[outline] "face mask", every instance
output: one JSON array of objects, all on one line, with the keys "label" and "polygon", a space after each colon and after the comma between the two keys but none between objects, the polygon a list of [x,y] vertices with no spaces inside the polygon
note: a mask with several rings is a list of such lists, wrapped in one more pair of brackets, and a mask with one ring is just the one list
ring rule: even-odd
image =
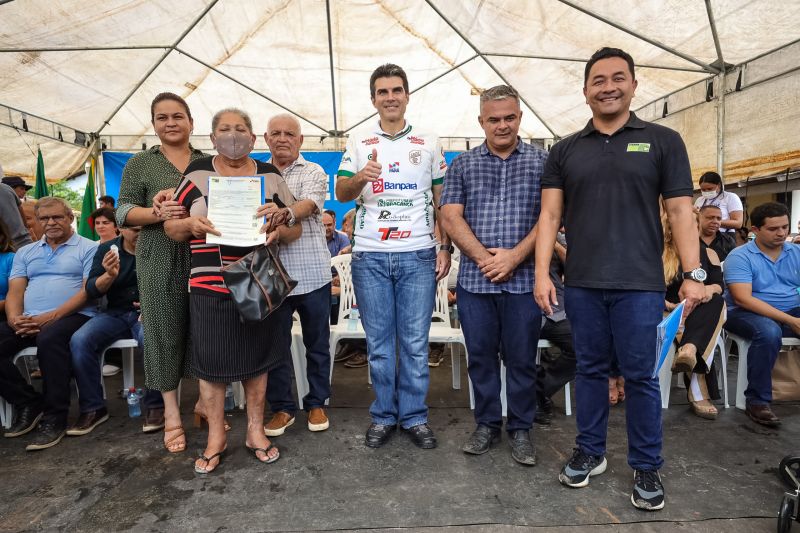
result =
[{"label": "face mask", "polygon": [[715,198],[719,193],[716,191],[702,191],[701,193],[702,197],[709,199]]},{"label": "face mask", "polygon": [[234,130],[234,131],[225,132],[215,137],[214,142],[215,148],[219,154],[233,160],[239,159],[249,154],[253,147],[252,138],[250,134]]}]

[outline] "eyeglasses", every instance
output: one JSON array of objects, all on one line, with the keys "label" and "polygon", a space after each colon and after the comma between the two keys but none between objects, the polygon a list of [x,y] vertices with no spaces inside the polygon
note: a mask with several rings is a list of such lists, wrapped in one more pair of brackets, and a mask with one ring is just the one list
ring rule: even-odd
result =
[{"label": "eyeglasses", "polygon": [[51,220],[56,223],[60,223],[66,219],[66,215],[55,215],[51,216],[43,216],[37,217],[39,222],[43,224],[45,224],[50,220]]}]

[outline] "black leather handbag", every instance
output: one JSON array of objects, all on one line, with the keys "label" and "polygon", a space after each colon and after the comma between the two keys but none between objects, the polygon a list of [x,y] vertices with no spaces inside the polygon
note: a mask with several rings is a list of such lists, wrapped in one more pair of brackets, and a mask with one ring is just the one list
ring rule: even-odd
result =
[{"label": "black leather handbag", "polygon": [[221,272],[226,286],[230,291],[241,318],[245,322],[259,322],[265,319],[284,302],[286,298],[298,283],[289,277],[277,253],[277,247],[263,245],[257,247],[251,252],[237,261],[222,268]]}]

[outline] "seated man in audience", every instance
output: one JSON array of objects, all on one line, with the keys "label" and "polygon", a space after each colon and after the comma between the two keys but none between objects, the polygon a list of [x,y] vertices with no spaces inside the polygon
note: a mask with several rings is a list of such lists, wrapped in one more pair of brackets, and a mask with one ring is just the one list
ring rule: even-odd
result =
[{"label": "seated man in audience", "polygon": [[719,207],[714,205],[705,205],[699,209],[698,218],[699,230],[701,243],[705,246],[714,250],[721,261],[725,261],[728,254],[735,248],[736,244],[734,237],[732,233],[724,234],[719,231],[722,219],[722,213]]},{"label": "seated man in audience", "polygon": [[0,183],[0,219],[7,227],[14,246],[18,250],[24,246],[32,242],[30,234],[26,226],[24,214],[19,199],[12,188],[4,183]]},{"label": "seated man in audience", "polygon": [[98,209],[102,209],[105,208],[113,210],[115,209],[115,199],[111,196],[105,195],[98,198]]},{"label": "seated man in audience", "polygon": [[322,214],[322,219],[325,230],[327,244],[331,257],[334,257],[339,254],[341,250],[350,245],[350,239],[343,233],[335,229],[335,220],[327,211]]},{"label": "seated man in audience", "polygon": [[[44,228],[45,235],[43,239],[22,248],[15,256],[9,281],[9,290],[6,301],[7,323],[0,324],[0,389],[4,398],[18,409],[17,420],[4,437],[16,437],[30,432],[39,423],[37,430],[26,451],[45,449],[58,444],[65,434],[70,398],[71,357],[69,343],[71,336],[96,313],[96,304],[88,299],[84,286],[88,277],[97,244],[75,233],[71,226],[74,216],[69,206],[61,198],[45,197],[36,204],[36,216]],[[15,354],[24,348],[37,346],[37,356],[43,376],[43,395],[39,395],[20,374],[12,362]]]},{"label": "seated man in audience", "polygon": [[781,421],[771,410],[772,390],[771,373],[781,347],[781,337],[800,336],[800,247],[784,241],[789,232],[789,212],[784,204],[770,202],[757,207],[751,212],[752,230],[755,234],[755,240],[732,251],[727,257],[724,268],[724,276],[727,287],[725,295],[728,305],[728,317],[724,329],[752,341],[747,356],[746,413],[753,421],[766,426],[776,427]]},{"label": "seated man in audience", "polygon": [[556,289],[557,304],[552,305],[553,314],[543,316],[540,336],[540,340],[547,340],[557,347],[560,353],[554,358],[547,350],[543,353],[537,369],[537,409],[534,421],[541,425],[550,425],[553,415],[553,407],[552,396],[575,378],[576,366],[576,359],[572,342],[571,328],[563,307],[564,298],[564,286],[563,282],[564,266],[566,259],[566,243],[563,232],[558,232],[550,265],[550,277]]},{"label": "seated man in audience", "polygon": [[[143,346],[143,333],[138,310],[139,295],[136,274],[135,248],[141,227],[123,227],[119,236],[98,246],[85,288],[88,297],[99,299],[106,296],[107,308],[95,316],[74,333],[69,343],[72,356],[72,367],[79,393],[79,418],[67,431],[67,435],[75,436],[87,434],[109,418],[104,401],[100,363],[103,352],[117,340],[131,338],[135,339],[139,346]],[[159,391],[148,391],[143,400],[145,408],[145,431],[155,431],[164,427],[163,402]]]}]

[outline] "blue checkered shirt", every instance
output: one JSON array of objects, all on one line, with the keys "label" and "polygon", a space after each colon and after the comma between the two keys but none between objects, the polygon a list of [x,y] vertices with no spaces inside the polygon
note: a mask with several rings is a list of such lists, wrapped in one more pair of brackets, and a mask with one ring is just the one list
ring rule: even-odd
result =
[{"label": "blue checkered shirt", "polygon": [[[538,220],[541,204],[540,180],[543,172],[547,153],[541,149],[519,140],[514,152],[504,160],[490,152],[485,143],[456,157],[449,167],[445,177],[441,205],[460,204],[464,206],[464,218],[479,241],[487,248],[513,248],[530,232]],[[532,256],[520,264],[508,281],[500,283],[491,283],[482,273],[473,260],[462,254],[457,282],[466,290],[475,293],[495,293],[506,292],[518,294],[532,293],[534,265]]]}]

